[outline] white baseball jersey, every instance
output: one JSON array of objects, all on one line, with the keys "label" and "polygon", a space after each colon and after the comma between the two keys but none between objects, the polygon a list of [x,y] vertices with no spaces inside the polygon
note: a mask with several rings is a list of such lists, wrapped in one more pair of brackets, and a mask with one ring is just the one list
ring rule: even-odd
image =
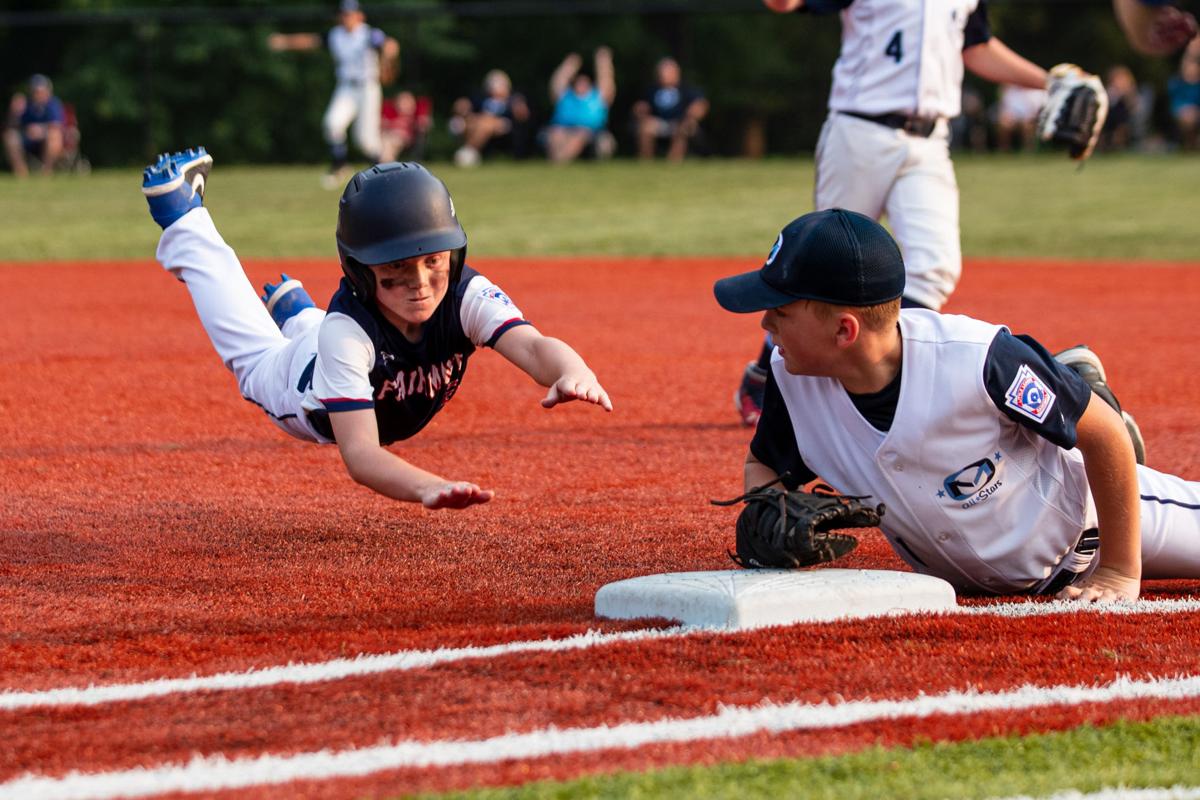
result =
[{"label": "white baseball jersey", "polygon": [[[1049,364],[1049,354],[1006,366],[1004,384],[995,386],[994,343],[1015,341],[1004,328],[964,317],[942,315],[922,310],[904,310],[900,319],[904,359],[892,418],[880,428],[864,414],[837,379],[790,375],[777,352],[772,360],[772,383],[783,400],[795,448],[806,466],[845,494],[866,496],[887,506],[881,527],[894,551],[916,571],[941,577],[961,589],[997,593],[1031,592],[1048,583],[1059,567],[1085,573],[1090,561],[1073,549],[1085,531],[1096,527],[1097,519],[1080,451],[1074,448],[1074,424],[1092,396],[1089,388],[1066,368]],[[1147,577],[1200,577],[1200,486],[1139,466],[1144,570]],[[769,387],[754,444],[766,431],[779,431]],[[752,443],[752,451],[779,473],[783,465]]]},{"label": "white baseball jersey", "polygon": [[[772,364],[776,381],[792,416],[797,445],[808,466],[848,495],[869,495],[888,506],[882,528],[895,549],[915,569],[944,577],[956,585],[989,590],[1024,590],[1045,579],[1095,520],[1079,451],[1064,450],[1014,424],[999,414],[984,385],[984,360],[1000,327],[964,317],[905,311],[901,319],[904,352],[901,393],[890,432],[883,433],[861,418],[838,380],[788,375],[778,355]],[[831,425],[811,425],[810,419],[831,420]]]},{"label": "white baseball jersey", "polygon": [[361,24],[351,31],[340,25],[330,30],[327,39],[327,45],[335,63],[336,78],[339,83],[354,83],[377,82],[379,78],[379,51],[383,46],[387,37],[380,29]]},{"label": "white baseball jersey", "polygon": [[829,101],[830,110],[874,114],[900,113],[928,117],[954,117],[960,113],[963,72],[962,49],[988,41],[989,35],[984,0],[850,0],[813,0],[807,7],[818,13],[841,7],[842,36],[841,51],[833,69],[833,83]]}]

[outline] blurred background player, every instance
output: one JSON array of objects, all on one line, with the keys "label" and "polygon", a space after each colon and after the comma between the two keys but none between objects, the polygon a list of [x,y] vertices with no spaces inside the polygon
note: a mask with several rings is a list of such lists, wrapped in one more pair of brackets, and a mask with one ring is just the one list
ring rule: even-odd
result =
[{"label": "blurred background player", "polygon": [[455,164],[462,168],[478,165],[485,150],[498,146],[507,146],[518,160],[527,156],[531,112],[523,93],[514,92],[508,74],[501,69],[492,69],[484,78],[481,92],[457,99],[453,107],[453,116],[450,122],[451,131],[462,138],[462,144],[454,155]]},{"label": "blurred background player", "polygon": [[314,33],[270,34],[267,45],[274,51],[308,51],[327,46],[334,61],[336,84],[322,122],[323,132],[331,152],[331,167],[322,184],[329,188],[338,188],[346,176],[348,159],[347,132],[352,123],[355,143],[366,158],[373,162],[380,158],[381,75],[386,75],[387,83],[394,77],[399,54],[399,43],[378,29],[367,25],[365,14],[357,0],[342,0],[339,6],[339,23],[324,38]]},{"label": "blurred background player", "polygon": [[[885,213],[903,252],[907,274],[903,306],[940,310],[954,289],[961,273],[958,190],[949,148],[949,119],[959,115],[964,68],[991,82],[1041,89],[1047,87],[1048,71],[1015,53],[991,34],[985,0],[960,0],[935,6],[891,0],[763,0],[775,12],[841,13],[843,47],[834,68],[828,115],[821,132],[816,151],[815,209],[845,208],[879,220]],[[770,354],[770,342],[763,345],[759,359],[747,366],[735,400],[744,424],[755,424]]]},{"label": "blurred background player", "polygon": [[699,134],[701,121],[709,111],[709,103],[700,90],[682,83],[680,65],[672,58],[664,57],[656,64],[656,83],[632,108],[638,145],[638,157],[644,159],[653,158],[660,142],[667,142],[667,158],[672,161],[682,161],[688,151],[689,143]]},{"label": "blurred background player", "polygon": [[402,155],[407,160],[419,161],[423,159],[427,135],[432,126],[432,101],[427,97],[418,97],[408,90],[397,92],[393,98],[384,101],[381,113],[381,144],[380,163],[401,160]]},{"label": "blurred background player", "polygon": [[39,160],[41,174],[48,175],[53,172],[64,152],[64,133],[66,122],[66,115],[63,103],[54,95],[52,81],[46,75],[36,74],[29,80],[29,97],[17,93],[10,102],[8,122],[4,132],[4,144],[7,156],[16,177],[26,177],[29,172],[27,157],[32,156]]},{"label": "blurred background player", "polygon": [[217,353],[236,377],[241,396],[263,409],[277,426],[300,440],[336,444],[352,479],[394,500],[422,503],[427,508],[462,508],[490,500],[494,493],[473,483],[446,479],[421,469],[385,449],[386,445],[416,435],[451,399],[464,376],[469,356],[479,347],[491,347],[549,390],[541,404],[546,408],[577,399],[612,410],[608,396],[584,361],[565,343],[538,333],[501,289],[464,263],[467,240],[444,184],[419,164],[393,163],[374,166],[355,175],[344,190],[339,206],[336,239],[344,277],[326,312],[317,308],[299,282],[285,275],[278,285],[268,284],[261,303],[233,250],[223,241],[202,201],[212,160],[202,147],[158,158],[144,173],[143,188],[153,219],[164,229],[155,255],[164,268],[187,286],[201,321]]},{"label": "blurred background player", "polygon": [[616,94],[615,76],[611,49],[599,46],[594,53],[595,79],[580,70],[584,62],[578,53],[570,53],[554,71],[550,80],[550,98],[556,104],[551,121],[546,131],[546,148],[549,159],[557,164],[575,160],[589,145],[597,158],[609,158],[615,150],[615,140],[606,127],[609,111]]}]

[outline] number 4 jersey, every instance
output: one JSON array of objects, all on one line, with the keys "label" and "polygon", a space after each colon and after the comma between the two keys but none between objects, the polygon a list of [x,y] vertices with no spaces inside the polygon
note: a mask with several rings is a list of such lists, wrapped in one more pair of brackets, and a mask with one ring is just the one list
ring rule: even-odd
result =
[{"label": "number 4 jersey", "polygon": [[840,55],[833,68],[833,83],[829,103],[830,110],[866,114],[901,113],[925,117],[956,117],[960,112],[963,71],[962,50],[988,41],[991,37],[984,0],[810,0],[804,8],[813,13],[840,13],[843,29]]}]

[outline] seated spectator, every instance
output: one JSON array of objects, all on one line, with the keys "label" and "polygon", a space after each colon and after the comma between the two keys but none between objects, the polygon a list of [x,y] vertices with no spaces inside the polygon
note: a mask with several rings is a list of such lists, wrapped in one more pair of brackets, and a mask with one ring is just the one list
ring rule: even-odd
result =
[{"label": "seated spectator", "polygon": [[1107,74],[1106,87],[1108,98],[1108,114],[1101,133],[1100,144],[1104,149],[1115,150],[1127,149],[1136,141],[1135,126],[1142,113],[1141,106],[1142,100],[1134,75],[1127,66],[1118,65],[1111,68]]},{"label": "seated spectator", "polygon": [[1019,140],[1019,150],[1031,149],[1036,143],[1036,127],[1038,114],[1046,100],[1046,91],[1011,85],[1001,85],[999,101],[996,110],[995,132],[997,149],[1003,152],[1013,151],[1014,138]]},{"label": "seated spectator", "polygon": [[1185,51],[1180,64],[1179,73],[1171,78],[1168,84],[1168,93],[1171,115],[1179,134],[1181,146],[1185,149],[1196,149],[1200,127],[1200,39],[1194,39]]},{"label": "seated spectator", "polygon": [[595,80],[580,71],[583,59],[576,53],[569,54],[554,72],[550,82],[550,96],[555,105],[554,113],[546,132],[546,147],[548,156],[554,163],[565,163],[575,159],[589,147],[597,158],[609,158],[615,150],[615,140],[605,128],[610,108],[616,93],[616,88],[611,49],[601,46],[594,52]]},{"label": "seated spectator", "polygon": [[466,167],[478,164],[484,152],[498,146],[507,147],[518,160],[528,155],[528,133],[531,116],[528,104],[523,94],[513,91],[510,78],[503,70],[495,69],[488,72],[484,79],[482,93],[457,99],[453,107],[454,115],[450,121],[451,131],[462,136],[462,145],[455,153],[454,160],[459,167]]},{"label": "seated spectator", "polygon": [[667,158],[672,161],[682,161],[687,152],[689,143],[699,132],[699,124],[709,110],[709,104],[701,91],[681,83],[681,71],[679,65],[673,58],[661,58],[656,67],[656,86],[648,91],[644,99],[637,101],[633,107],[638,145],[638,157],[644,159],[653,158],[659,142],[668,142]]},{"label": "seated spectator", "polygon": [[402,155],[408,160],[419,161],[423,158],[426,136],[432,125],[432,104],[428,97],[417,98],[411,91],[401,91],[389,100],[385,100],[381,107],[381,147],[380,162],[398,161]]},{"label": "seated spectator", "polygon": [[986,152],[989,125],[986,104],[981,94],[967,84],[962,87],[961,104],[961,114],[949,120],[950,134],[950,145],[952,149],[979,152]]},{"label": "seated spectator", "polygon": [[29,84],[30,94],[28,98],[21,94],[14,95],[10,104],[8,124],[4,133],[4,144],[8,159],[16,177],[26,177],[29,171],[27,160],[31,156],[38,160],[43,174],[51,174],[62,156],[65,115],[63,105],[53,94],[53,88],[50,79],[44,75],[37,74],[31,77]]}]

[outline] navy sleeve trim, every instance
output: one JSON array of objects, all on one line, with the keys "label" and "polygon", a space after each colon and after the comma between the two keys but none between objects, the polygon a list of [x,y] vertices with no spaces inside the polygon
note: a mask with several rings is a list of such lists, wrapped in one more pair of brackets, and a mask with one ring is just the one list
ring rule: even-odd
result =
[{"label": "navy sleeve trim", "polygon": [[374,408],[374,400],[365,400],[342,398],[320,399],[320,401],[324,406],[327,411],[333,413]]},{"label": "navy sleeve trim", "polygon": [[848,7],[854,0],[807,0],[803,5],[795,11],[798,13],[810,13],[820,15],[824,15],[838,13]]},{"label": "navy sleeve trim", "polygon": [[1077,436],[1076,426],[1091,399],[1091,388],[1075,371],[1059,362],[1037,341],[1026,335],[1017,336],[1002,330],[992,342],[986,358],[983,377],[988,395],[999,411],[1012,421],[1031,430],[1064,450],[1075,447]]},{"label": "navy sleeve trim", "polygon": [[968,18],[964,27],[964,35],[963,50],[980,44],[984,44],[992,38],[985,0],[980,0],[978,5]]},{"label": "navy sleeve trim", "polygon": [[750,444],[750,452],[756,459],[779,475],[790,472],[790,478],[783,483],[791,490],[816,478],[816,474],[805,464],[799,451],[789,413],[772,371],[768,370],[762,412],[753,438]]},{"label": "navy sleeve trim", "polygon": [[524,325],[531,325],[529,321],[522,318],[515,318],[507,321],[498,327],[491,337],[485,343],[485,347],[493,348],[504,333],[514,328]]}]

